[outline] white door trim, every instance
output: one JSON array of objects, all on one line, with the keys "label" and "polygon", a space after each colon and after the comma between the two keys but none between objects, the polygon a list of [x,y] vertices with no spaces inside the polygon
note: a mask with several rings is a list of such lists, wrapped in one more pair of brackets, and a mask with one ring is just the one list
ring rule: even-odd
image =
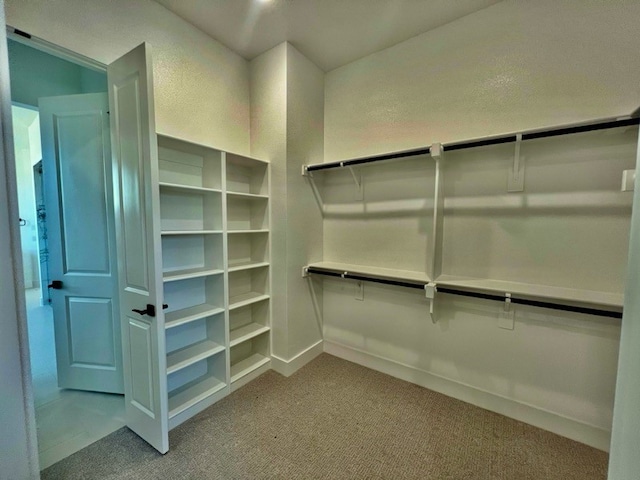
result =
[{"label": "white door trim", "polygon": [[[39,468],[34,403],[32,388],[27,331],[26,308],[23,284],[21,250],[18,216],[17,190],[11,114],[11,102],[7,44],[4,29],[0,35],[0,186],[0,204],[8,206],[0,211],[0,276],[3,280],[0,290],[0,329],[4,333],[0,337],[0,382],[14,394],[0,399],[0,419],[5,428],[13,433],[10,437],[13,448],[7,448],[0,440],[0,462],[3,466],[3,473],[13,478],[39,478]],[[0,27],[5,26],[4,0],[0,0]]]}]

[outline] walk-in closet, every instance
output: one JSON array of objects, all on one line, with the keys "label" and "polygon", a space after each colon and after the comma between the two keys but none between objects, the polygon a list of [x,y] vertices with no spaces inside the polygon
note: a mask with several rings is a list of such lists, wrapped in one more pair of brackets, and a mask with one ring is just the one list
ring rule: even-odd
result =
[{"label": "walk-in closet", "polygon": [[[409,478],[636,479],[640,464],[635,447],[640,441],[639,330],[640,182],[637,178],[640,114],[640,3],[624,0],[462,0],[454,2],[400,0],[331,2],[316,0],[112,0],[0,0],[0,23],[5,26],[0,51],[0,205],[1,304],[0,381],[11,394],[0,397],[0,421],[15,438],[0,440],[0,478],[262,478]],[[65,390],[112,400],[119,410],[87,409],[47,417],[62,435],[53,454],[38,450],[44,427],[31,370],[30,338],[38,336],[25,317],[36,287],[43,289],[39,309],[52,319],[57,372],[48,385],[56,395]],[[55,271],[39,281],[23,276],[23,264],[40,265],[43,249],[21,247],[33,232],[16,220],[27,218],[23,174],[30,173],[41,156],[43,202],[41,218]],[[22,138],[12,136],[10,108],[29,108],[42,118],[42,135],[21,124]],[[102,440],[71,438],[77,424],[105,418]],[[65,371],[78,372],[73,383],[59,381]]]}]

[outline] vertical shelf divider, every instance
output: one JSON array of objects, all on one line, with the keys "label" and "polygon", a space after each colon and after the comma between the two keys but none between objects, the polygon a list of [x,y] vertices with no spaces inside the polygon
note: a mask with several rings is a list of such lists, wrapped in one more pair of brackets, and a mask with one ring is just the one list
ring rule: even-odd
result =
[{"label": "vertical shelf divider", "polygon": [[432,282],[435,282],[442,272],[443,237],[444,219],[444,190],[443,186],[444,180],[443,170],[444,154],[441,144],[433,144],[430,149],[430,153],[435,162],[434,204],[433,215],[433,224],[430,271],[427,273]]},{"label": "vertical shelf divider", "polygon": [[224,315],[225,327],[225,345],[227,353],[225,369],[225,376],[227,384],[231,385],[230,361],[231,357],[230,353],[230,322],[229,299],[229,260],[228,256],[229,250],[228,244],[229,240],[228,236],[227,213],[227,156],[226,152],[222,152],[221,157],[221,174],[222,202],[222,223],[223,235],[224,291],[224,307],[225,311]]}]

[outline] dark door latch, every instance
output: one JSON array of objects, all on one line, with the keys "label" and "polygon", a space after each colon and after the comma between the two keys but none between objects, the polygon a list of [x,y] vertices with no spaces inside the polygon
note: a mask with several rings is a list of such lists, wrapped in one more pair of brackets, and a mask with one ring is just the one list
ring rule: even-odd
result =
[{"label": "dark door latch", "polygon": [[63,288],[63,284],[62,281],[57,280],[53,280],[48,286],[48,288],[58,289],[62,289]]},{"label": "dark door latch", "polygon": [[155,306],[151,304],[147,304],[145,310],[133,309],[131,310],[134,312],[139,314],[140,315],[146,315],[150,317],[155,317],[156,315],[156,311]]}]

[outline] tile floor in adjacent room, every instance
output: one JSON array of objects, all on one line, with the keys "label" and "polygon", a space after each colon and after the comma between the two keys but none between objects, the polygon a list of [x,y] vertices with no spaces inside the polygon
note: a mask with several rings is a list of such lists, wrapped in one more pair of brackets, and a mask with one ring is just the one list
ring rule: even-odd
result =
[{"label": "tile floor in adjacent room", "polygon": [[38,445],[41,470],[72,454],[124,426],[124,397],[119,395],[59,389],[57,383],[52,307],[40,305],[40,290],[29,288],[26,292],[29,339],[34,398],[35,402]]}]

